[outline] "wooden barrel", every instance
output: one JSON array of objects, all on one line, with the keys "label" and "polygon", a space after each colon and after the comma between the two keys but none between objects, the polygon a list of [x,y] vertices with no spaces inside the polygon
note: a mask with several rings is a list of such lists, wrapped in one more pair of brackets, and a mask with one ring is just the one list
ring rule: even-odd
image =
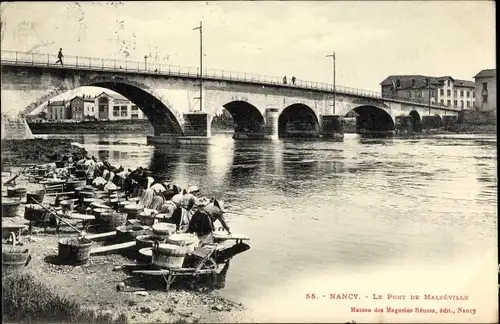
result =
[{"label": "wooden barrel", "polygon": [[21,203],[19,199],[7,198],[3,198],[1,204],[2,202],[2,217],[16,217],[19,210],[20,203]]},{"label": "wooden barrel", "polygon": [[74,205],[74,201],[71,199],[66,199],[68,200],[64,200],[60,201],[60,206],[61,206],[63,211],[67,211],[72,212],[73,210]]},{"label": "wooden barrel", "polygon": [[128,218],[131,219],[136,219],[141,212],[144,211],[144,206],[137,204],[133,203],[135,204],[129,204],[124,206],[123,208],[123,212],[128,214]]},{"label": "wooden barrel", "polygon": [[91,240],[84,238],[64,238],[58,241],[58,245],[59,251],[58,255],[60,260],[67,264],[82,264],[87,262],[90,256],[90,252],[91,246],[93,242]]},{"label": "wooden barrel", "polygon": [[27,204],[35,204],[36,202],[41,203],[43,203],[45,196],[45,191],[41,190],[40,190],[28,193],[27,194]]},{"label": "wooden barrel", "polygon": [[46,222],[44,221],[49,221],[50,217],[50,213],[41,206],[36,204],[30,204],[25,206],[25,211],[24,218],[27,220],[37,223]]},{"label": "wooden barrel", "polygon": [[26,195],[26,188],[18,187],[14,187],[16,188],[8,188],[7,191],[7,197],[14,198],[24,198]]},{"label": "wooden barrel", "polygon": [[166,241],[167,243],[185,247],[188,253],[193,252],[195,248],[199,246],[199,239],[195,234],[187,233],[176,233],[178,234],[173,234],[167,237]]},{"label": "wooden barrel", "polygon": [[57,196],[55,199],[54,207],[55,206],[57,207],[60,206],[61,201],[67,200],[71,198],[70,197],[65,195],[60,195],[62,196]]},{"label": "wooden barrel", "polygon": [[182,268],[185,258],[187,252],[185,247],[182,247],[178,245],[170,244],[163,244],[155,243],[152,252],[152,263],[157,266],[161,268],[172,269],[177,269]]},{"label": "wooden barrel", "polygon": [[82,204],[84,208],[90,207],[91,203],[98,201],[98,199],[96,198],[84,198]]},{"label": "wooden barrel", "polygon": [[166,239],[166,237],[165,236],[153,235],[140,235],[136,237],[136,248],[138,252],[141,249],[149,247],[153,247],[155,242],[164,243]]},{"label": "wooden barrel", "polygon": [[172,234],[176,232],[177,227],[175,224],[167,223],[157,223],[152,226],[153,232],[154,234],[158,235],[167,236]]},{"label": "wooden barrel", "polygon": [[143,262],[150,264],[152,261],[152,247],[147,247],[149,248],[145,248],[138,250],[137,256],[137,260]]},{"label": "wooden barrel", "polygon": [[65,191],[75,191],[76,188],[82,187],[86,185],[86,181],[84,179],[83,181],[77,180],[70,180],[65,183],[64,186]]},{"label": "wooden barrel", "polygon": [[146,209],[145,207],[144,211],[139,214],[139,221],[141,225],[150,226],[152,226],[154,223],[155,219],[155,215],[159,212],[153,209]]},{"label": "wooden barrel", "polygon": [[144,235],[145,231],[145,228],[141,226],[127,226],[123,225],[116,228],[116,237],[119,242],[127,242],[135,240],[136,237],[140,235]]},{"label": "wooden barrel", "polygon": [[104,212],[100,213],[98,220],[98,230],[104,232],[113,231],[117,230],[118,227],[123,226],[124,226],[127,220],[127,214],[123,213],[120,213],[112,211],[107,211],[109,212]]},{"label": "wooden barrel", "polygon": [[80,178],[84,178],[86,175],[86,171],[81,169],[76,169],[74,173],[75,177]]},{"label": "wooden barrel", "polygon": [[171,216],[168,214],[162,213],[160,213],[156,215],[156,220],[157,218],[158,223],[167,223],[171,222]]},{"label": "wooden barrel", "polygon": [[15,246],[2,246],[2,271],[8,270],[12,270],[17,271],[23,268],[28,265],[31,258],[29,249],[19,247]]}]

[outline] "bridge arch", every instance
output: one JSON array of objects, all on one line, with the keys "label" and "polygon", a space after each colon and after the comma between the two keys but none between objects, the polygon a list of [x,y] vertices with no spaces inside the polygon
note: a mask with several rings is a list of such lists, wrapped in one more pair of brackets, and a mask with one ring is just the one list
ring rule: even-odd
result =
[{"label": "bridge arch", "polygon": [[231,115],[233,117],[234,125],[234,133],[263,133],[265,125],[264,117],[258,108],[246,101],[240,100],[234,100],[222,105]]},{"label": "bridge arch", "polygon": [[123,78],[110,77],[102,76],[87,80],[77,80],[80,82],[71,82],[68,80],[61,80],[61,85],[53,90],[47,93],[29,105],[22,111],[21,116],[26,116],[41,105],[54,97],[74,89],[85,86],[90,86],[104,88],[118,93],[134,103],[144,114],[153,126],[155,135],[159,135],[163,133],[183,134],[183,131],[181,126],[182,118],[181,114],[176,111],[168,101],[144,84]]},{"label": "bridge arch", "polygon": [[409,114],[412,118],[412,130],[417,132],[422,130],[422,119],[420,115],[416,110],[412,110]]},{"label": "bridge arch", "polygon": [[314,137],[319,135],[320,129],[319,121],[318,117],[313,109],[306,105],[301,103],[297,103],[288,106],[281,112],[278,118],[278,133],[279,137],[312,136]]},{"label": "bridge arch", "polygon": [[395,130],[395,122],[392,116],[385,110],[381,108],[371,105],[362,105],[353,109],[346,114],[346,117],[352,110],[357,114],[356,119],[356,129],[358,133],[371,132],[382,132],[391,131]]}]

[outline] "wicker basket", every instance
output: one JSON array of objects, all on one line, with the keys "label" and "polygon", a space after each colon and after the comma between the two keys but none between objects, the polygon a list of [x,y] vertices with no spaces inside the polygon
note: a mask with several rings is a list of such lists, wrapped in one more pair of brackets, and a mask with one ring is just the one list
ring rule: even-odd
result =
[{"label": "wicker basket", "polygon": [[129,204],[124,206],[123,208],[123,212],[127,213],[129,219],[136,219],[140,213],[144,211],[144,206],[143,206],[139,204],[136,204],[132,203],[134,204]]},{"label": "wicker basket", "polygon": [[22,269],[29,264],[31,258],[29,249],[13,246],[2,246],[2,271],[17,271]]},{"label": "wicker basket", "polygon": [[43,203],[45,196],[45,191],[41,190],[38,191],[27,193],[27,204],[34,204],[38,202],[39,203]]},{"label": "wicker basket", "polygon": [[87,262],[90,256],[90,250],[93,242],[91,240],[83,238],[75,239],[77,238],[64,238],[58,241],[58,245],[59,251],[58,255],[60,260],[67,264],[82,264]]}]

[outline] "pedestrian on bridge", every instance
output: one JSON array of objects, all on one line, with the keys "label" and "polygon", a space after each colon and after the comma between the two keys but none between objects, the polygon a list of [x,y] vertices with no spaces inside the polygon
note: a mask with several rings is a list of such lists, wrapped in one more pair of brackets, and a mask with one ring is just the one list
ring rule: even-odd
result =
[{"label": "pedestrian on bridge", "polygon": [[62,49],[61,47],[58,53],[58,60],[54,63],[58,64],[56,63],[61,63],[61,67],[63,64],[62,58],[65,56],[62,54]]},{"label": "pedestrian on bridge", "polygon": [[294,77],[296,76],[292,76],[291,81],[292,79],[292,84],[295,85],[296,78]]},{"label": "pedestrian on bridge", "polygon": [[285,75],[283,78],[283,84],[287,84],[287,79]]}]

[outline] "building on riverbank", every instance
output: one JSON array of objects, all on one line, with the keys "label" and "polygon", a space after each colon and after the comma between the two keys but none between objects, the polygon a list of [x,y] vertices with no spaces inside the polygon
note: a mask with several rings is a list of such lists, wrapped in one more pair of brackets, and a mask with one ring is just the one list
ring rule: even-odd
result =
[{"label": "building on riverbank", "polygon": [[118,94],[110,94],[103,92],[96,96],[94,104],[96,108],[97,112],[96,117],[101,120],[113,120],[136,119],[144,119],[146,118],[141,110],[136,105],[126,98]]},{"label": "building on riverbank", "polygon": [[451,107],[465,109],[471,109],[474,107],[475,97],[474,93],[475,83],[471,81],[455,79],[450,76],[437,77],[418,75],[391,75],[380,83],[382,96],[388,98],[400,98],[413,101],[434,104]]},{"label": "building on riverbank", "polygon": [[496,102],[496,69],[484,69],[474,76],[475,82],[475,95],[476,101],[475,109],[479,112],[486,112],[494,114],[496,117],[496,109],[497,111]]},{"label": "building on riverbank", "polygon": [[89,96],[83,95],[81,97],[77,96],[70,100],[70,114],[69,119],[76,120],[82,120],[91,118],[95,118],[95,99]]},{"label": "building on riverbank", "polygon": [[70,111],[70,102],[68,101],[63,100],[59,101],[48,101],[46,108],[46,112],[47,112],[46,116],[47,120],[52,121],[60,121],[70,119],[71,112]]}]

